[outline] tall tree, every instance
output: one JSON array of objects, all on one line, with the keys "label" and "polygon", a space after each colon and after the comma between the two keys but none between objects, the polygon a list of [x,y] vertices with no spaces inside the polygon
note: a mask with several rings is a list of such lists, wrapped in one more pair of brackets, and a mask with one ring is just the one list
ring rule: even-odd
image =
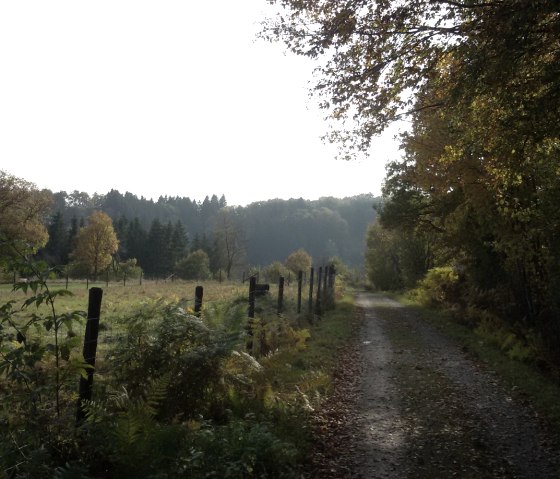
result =
[{"label": "tall tree", "polygon": [[111,218],[103,212],[95,211],[88,219],[88,224],[84,228],[80,229],[76,237],[76,246],[73,253],[74,258],[85,264],[96,279],[99,272],[108,267],[112,261],[112,257],[116,252],[118,248],[118,241],[113,226]]},{"label": "tall tree", "polygon": [[21,241],[31,246],[35,249],[45,245],[48,239],[48,234],[44,222],[49,211],[51,203],[51,193],[47,191],[40,191],[31,183],[0,170],[0,233],[2,240]]},{"label": "tall tree", "polygon": [[45,252],[47,259],[51,264],[58,265],[66,264],[68,260],[69,251],[67,247],[68,245],[68,232],[63,220],[63,216],[61,212],[57,212],[52,217],[48,227],[49,239],[45,247]]},{"label": "tall tree", "polygon": [[231,279],[231,275],[233,267],[241,262],[246,253],[243,234],[239,223],[239,219],[236,212],[233,208],[225,208],[220,210],[215,220],[214,233],[217,242],[218,252],[221,262],[221,266],[225,271],[228,279]]},{"label": "tall tree", "polygon": [[165,228],[158,219],[154,219],[151,224],[146,243],[146,251],[144,263],[142,265],[146,273],[147,274],[154,277],[163,277],[166,272],[166,268],[164,262],[162,262],[162,256],[161,252],[167,248]]},{"label": "tall tree", "polygon": [[177,261],[185,256],[187,252],[188,246],[188,240],[186,232],[181,221],[179,219],[174,225],[170,243],[172,262],[173,266]]},{"label": "tall tree", "polygon": [[129,224],[126,236],[127,258],[134,258],[138,260],[139,264],[143,267],[145,267],[147,240],[147,233],[140,222],[139,218],[135,217]]}]

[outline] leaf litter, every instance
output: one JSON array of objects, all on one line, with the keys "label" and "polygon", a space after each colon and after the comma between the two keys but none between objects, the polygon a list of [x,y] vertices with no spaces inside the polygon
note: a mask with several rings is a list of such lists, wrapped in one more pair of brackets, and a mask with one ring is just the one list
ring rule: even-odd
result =
[{"label": "leaf litter", "polygon": [[315,442],[305,476],[311,479],[457,478],[490,479],[558,479],[560,475],[560,438],[537,416],[528,403],[500,385],[499,379],[468,357],[465,351],[397,302],[376,294],[363,293],[358,296],[359,311],[355,320],[355,339],[341,352],[330,395],[313,417]]}]

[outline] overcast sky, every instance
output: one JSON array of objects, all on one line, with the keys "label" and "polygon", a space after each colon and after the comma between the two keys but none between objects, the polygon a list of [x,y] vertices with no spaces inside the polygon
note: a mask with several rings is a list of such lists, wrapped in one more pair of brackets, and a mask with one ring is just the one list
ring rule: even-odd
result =
[{"label": "overcast sky", "polygon": [[156,199],[161,195],[186,196],[200,201],[207,195],[224,195],[231,206],[273,198],[347,196],[364,193],[379,194],[386,162],[399,154],[391,131],[375,142],[370,159],[351,162],[335,161],[335,147],[323,144],[320,137],[327,129],[322,113],[307,93],[314,63],[285,53],[283,46],[257,40],[258,22],[271,12],[265,0],[215,0],[211,2],[122,0],[25,0],[0,2],[0,169],[54,191],[67,190],[106,193],[112,188]]}]

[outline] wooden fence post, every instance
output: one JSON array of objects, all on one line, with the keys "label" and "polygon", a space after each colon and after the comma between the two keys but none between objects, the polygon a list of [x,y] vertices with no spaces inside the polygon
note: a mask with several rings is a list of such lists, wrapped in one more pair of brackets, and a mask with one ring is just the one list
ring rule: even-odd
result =
[{"label": "wooden fence post", "polygon": [[322,297],[321,299],[322,291],[322,280],[323,268],[319,267],[318,273],[317,284],[316,306],[316,308],[315,308],[317,315],[321,315],[321,305]]},{"label": "wooden fence post", "polygon": [[329,286],[330,306],[334,308],[335,302],[335,275],[336,273],[334,265],[330,265],[329,270]]},{"label": "wooden fence post", "polygon": [[314,276],[314,269],[312,266],[310,270],[309,285],[309,293],[308,310],[310,317],[313,313],[313,296]]},{"label": "wooden fence post", "polygon": [[123,287],[127,286],[126,285],[126,280],[127,278],[126,273],[127,272],[123,273]]},{"label": "wooden fence post", "polygon": [[248,337],[246,344],[247,353],[252,354],[253,352],[253,322],[255,315],[255,294],[256,284],[257,280],[255,276],[250,277],[249,291],[248,323],[246,328]]},{"label": "wooden fence post", "polygon": [[86,280],[86,289],[89,289],[89,277],[87,277]]},{"label": "wooden fence post", "polygon": [[301,270],[298,273],[298,283],[297,304],[297,314],[301,313],[302,293],[303,273]]},{"label": "wooden fence post", "polygon": [[106,286],[108,289],[109,283],[109,270],[107,270],[106,275]]},{"label": "wooden fence post", "polygon": [[282,313],[283,309],[283,304],[284,288],[285,278],[282,276],[279,277],[278,295],[278,299],[277,314],[279,315]]},{"label": "wooden fence post", "polygon": [[196,315],[199,315],[202,307],[203,295],[203,286],[197,286],[195,289],[195,300],[194,311]]},{"label": "wooden fence post", "polygon": [[94,373],[99,327],[100,313],[103,290],[93,286],[89,291],[88,311],[83,349],[83,357],[85,362],[92,367],[86,370],[87,378],[81,377],[79,385],[79,394],[77,414],[77,424],[81,422],[85,416],[85,412],[82,406],[82,402],[86,400],[91,400],[92,396],[93,377]]}]

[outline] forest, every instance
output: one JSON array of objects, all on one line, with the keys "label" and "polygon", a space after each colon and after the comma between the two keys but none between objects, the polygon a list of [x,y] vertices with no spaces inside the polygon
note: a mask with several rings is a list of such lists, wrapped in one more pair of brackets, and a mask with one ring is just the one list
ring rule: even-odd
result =
[{"label": "forest", "polygon": [[[44,193],[52,198],[52,206],[46,220],[49,241],[39,251],[39,256],[52,265],[65,265],[70,263],[76,235],[95,211],[105,212],[111,219],[118,240],[117,261],[124,262],[134,259],[148,277],[164,278],[173,274],[177,262],[193,252],[201,250],[207,253],[210,273],[217,274],[221,269],[226,274],[266,266],[276,261],[283,263],[289,254],[299,249],[306,250],[316,262],[323,263],[336,256],[342,263],[358,270],[362,267],[367,226],[374,220],[376,213],[374,207],[380,200],[370,195],[362,195],[343,199],[325,198],[313,201],[301,199],[282,200],[278,199],[252,203],[244,207],[228,207],[225,196],[212,195],[201,202],[185,197],[161,197],[156,201],[131,194],[113,190],[103,195],[75,191],[69,192]],[[87,274],[76,265],[70,265],[73,276],[83,276]],[[227,236],[230,243],[230,252],[226,251],[225,240]]]}]

